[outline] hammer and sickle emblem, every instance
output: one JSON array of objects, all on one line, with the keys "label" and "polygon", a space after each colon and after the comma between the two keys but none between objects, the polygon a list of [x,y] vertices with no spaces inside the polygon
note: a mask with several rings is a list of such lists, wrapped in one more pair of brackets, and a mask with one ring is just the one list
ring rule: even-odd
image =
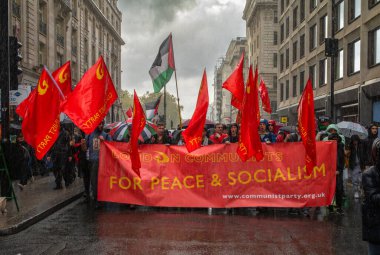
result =
[{"label": "hammer and sickle emblem", "polygon": [[247,94],[250,94],[250,86],[247,86],[246,90]]},{"label": "hammer and sickle emblem", "polygon": [[46,80],[43,80],[42,84],[42,86],[40,82],[38,85],[38,91],[39,95],[42,95],[40,96],[44,95],[49,87],[48,82],[47,84]]},{"label": "hammer and sickle emblem", "polygon": [[155,151],[157,154],[154,158],[157,162],[158,163],[168,163],[170,161],[168,156],[164,153],[163,152]]},{"label": "hammer and sickle emblem", "polygon": [[100,63],[97,68],[96,73],[96,75],[97,79],[101,80],[103,78],[104,74],[104,72],[102,68],[102,64]]},{"label": "hammer and sickle emblem", "polygon": [[59,81],[62,85],[68,78],[68,75],[64,70],[60,72],[59,77]]}]

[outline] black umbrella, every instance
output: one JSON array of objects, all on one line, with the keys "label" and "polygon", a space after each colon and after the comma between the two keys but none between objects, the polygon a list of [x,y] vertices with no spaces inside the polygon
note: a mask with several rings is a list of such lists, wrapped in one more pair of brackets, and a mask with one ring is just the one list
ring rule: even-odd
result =
[{"label": "black umbrella", "polygon": [[296,133],[297,131],[297,127],[295,126],[284,126],[282,127],[278,130],[283,131],[289,133]]}]

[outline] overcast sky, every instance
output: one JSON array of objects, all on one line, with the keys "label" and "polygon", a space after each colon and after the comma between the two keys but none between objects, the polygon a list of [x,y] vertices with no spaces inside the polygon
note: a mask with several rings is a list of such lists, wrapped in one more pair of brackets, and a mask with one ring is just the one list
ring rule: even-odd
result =
[{"label": "overcast sky", "polygon": [[[210,104],[213,100],[213,90],[214,68],[218,58],[224,56],[231,40],[237,37],[245,36],[245,22],[242,18],[245,4],[244,0],[127,0],[118,2],[119,8],[122,12],[123,17],[122,24],[122,37],[126,43],[121,49],[122,59],[122,89],[131,92],[135,89],[140,97],[145,91],[153,92],[153,85],[148,72],[158,52],[159,47],[163,40],[172,32],[173,38],[174,55],[177,72],[178,87],[180,100],[180,104],[184,106],[182,117],[186,119],[191,117],[195,107],[203,70],[206,67],[209,88]],[[166,88],[171,94],[176,95],[174,73]]]}]

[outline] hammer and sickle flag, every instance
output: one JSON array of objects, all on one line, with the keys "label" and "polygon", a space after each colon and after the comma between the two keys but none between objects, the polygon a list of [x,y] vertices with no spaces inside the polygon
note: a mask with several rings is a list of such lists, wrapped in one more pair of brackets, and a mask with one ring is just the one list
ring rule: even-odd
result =
[{"label": "hammer and sickle flag", "polygon": [[66,63],[52,73],[52,75],[55,80],[56,81],[65,97],[66,97],[70,94],[72,90],[71,73],[70,65],[70,61],[67,61]]},{"label": "hammer and sickle flag", "polygon": [[254,156],[258,162],[263,159],[263,154],[261,141],[258,132],[258,127],[260,118],[259,107],[257,82],[258,80],[258,72],[257,67],[255,73],[255,77],[253,77],[252,66],[250,66],[248,79],[244,98],[242,107],[241,126],[241,130],[239,138],[239,145],[237,148],[237,153],[243,162]]},{"label": "hammer and sickle flag", "polygon": [[182,134],[184,139],[187,150],[191,152],[201,147],[202,141],[202,134],[204,129],[209,102],[208,86],[207,81],[206,70],[204,70],[198,96],[196,107],[188,126]]},{"label": "hammer and sickle flag", "polygon": [[78,83],[73,92],[68,95],[67,100],[63,102],[61,110],[83,131],[87,134],[91,134],[95,129],[101,122],[107,114],[110,107],[114,103],[118,96],[111,78],[106,66],[102,57],[100,56],[96,63],[86,72]]},{"label": "hammer and sickle flag", "polygon": [[46,69],[44,68],[41,74],[38,83],[38,87],[33,91],[39,91],[34,93],[32,99],[28,101],[28,105],[27,109],[24,113],[22,125],[22,132],[26,142],[34,148],[37,158],[41,159],[52,146],[58,137],[60,128],[59,116],[60,112],[60,92]]},{"label": "hammer and sickle flag", "polygon": [[[71,76],[70,61],[68,61],[62,66],[55,70],[52,74],[53,77],[56,82],[60,88],[65,98],[66,97],[71,93]],[[41,87],[39,86],[31,92],[27,98],[22,101],[16,109],[16,113],[21,117],[24,118],[24,117],[29,106],[35,99],[36,95],[36,93],[40,93],[39,94],[43,93],[46,88],[42,83]],[[60,97],[60,101],[62,102],[64,98]]]}]

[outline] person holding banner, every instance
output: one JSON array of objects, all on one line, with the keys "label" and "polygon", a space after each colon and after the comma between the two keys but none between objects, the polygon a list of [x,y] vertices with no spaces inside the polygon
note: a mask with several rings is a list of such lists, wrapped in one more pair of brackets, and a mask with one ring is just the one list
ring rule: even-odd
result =
[{"label": "person holding banner", "polygon": [[112,140],[111,136],[103,131],[104,123],[104,119],[98,126],[91,134],[87,136],[86,140],[86,144],[89,156],[90,178],[91,190],[96,207],[98,207],[97,200],[98,175],[99,161],[100,142],[105,140],[110,141]]},{"label": "person holding banner", "polygon": [[362,181],[364,193],[364,200],[362,206],[362,234],[363,240],[368,242],[368,255],[376,254],[380,254],[380,139],[376,138],[372,145],[372,157],[374,165],[368,169],[364,171],[362,177]]}]

